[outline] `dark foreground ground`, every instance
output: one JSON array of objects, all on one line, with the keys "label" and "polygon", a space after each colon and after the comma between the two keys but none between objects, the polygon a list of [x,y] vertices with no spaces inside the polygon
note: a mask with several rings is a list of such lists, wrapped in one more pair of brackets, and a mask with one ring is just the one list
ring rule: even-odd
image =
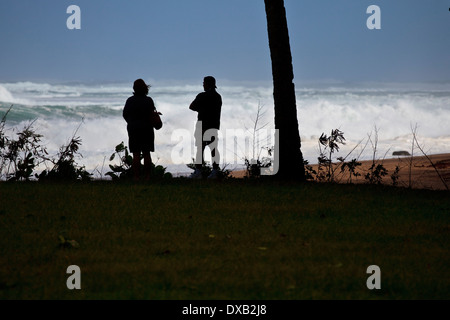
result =
[{"label": "dark foreground ground", "polygon": [[[0,183],[0,299],[149,299],[154,300],[215,299],[288,300],[319,299],[450,299],[450,293],[450,197],[447,191],[415,190],[382,186],[356,185],[265,183],[241,179],[219,182],[174,179],[166,181],[138,184],[103,182],[52,184],[40,183]],[[81,289],[70,290],[67,285],[70,275],[66,269],[72,265],[79,266]],[[369,289],[367,282],[375,283],[367,268],[373,265],[379,266],[381,289]]]}]

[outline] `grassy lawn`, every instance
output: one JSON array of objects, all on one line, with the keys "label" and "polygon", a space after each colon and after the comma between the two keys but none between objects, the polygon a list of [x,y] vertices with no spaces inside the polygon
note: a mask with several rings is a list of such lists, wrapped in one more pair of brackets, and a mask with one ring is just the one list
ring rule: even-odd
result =
[{"label": "grassy lawn", "polygon": [[[217,182],[173,179],[167,181],[142,184],[102,182],[54,184],[47,183],[0,183],[0,299],[154,299],[158,300],[201,299],[272,299],[450,299],[450,194],[445,191],[412,190],[401,188],[364,185],[298,184],[236,180]],[[81,290],[68,290],[66,268],[75,264],[81,268]],[[381,268],[381,290],[369,290],[365,284],[369,276],[366,271],[371,264]],[[70,244],[62,245],[62,240],[75,240]]]}]

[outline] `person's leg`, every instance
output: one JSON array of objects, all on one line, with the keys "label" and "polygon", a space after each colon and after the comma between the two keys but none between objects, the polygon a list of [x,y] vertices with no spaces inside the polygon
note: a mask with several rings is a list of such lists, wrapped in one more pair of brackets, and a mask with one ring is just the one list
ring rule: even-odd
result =
[{"label": "person's leg", "polygon": [[197,169],[201,170],[203,166],[204,160],[204,152],[206,145],[205,143],[200,143],[202,144],[197,144],[197,149],[195,165],[196,169]]},{"label": "person's leg", "polygon": [[216,129],[211,129],[206,132],[205,136],[205,140],[209,141],[207,143],[210,149],[211,154],[212,170],[208,177],[208,179],[215,179],[219,178],[219,174],[220,170],[219,166],[220,160],[220,155],[218,149],[218,130]]},{"label": "person's leg", "polygon": [[195,129],[194,136],[196,148],[196,152],[195,165],[196,169],[200,169],[201,170],[203,165],[204,159],[204,150],[206,145],[205,144],[203,140],[202,121],[198,121]]},{"label": "person's leg", "polygon": [[218,130],[216,129],[210,129],[205,132],[204,139],[206,140],[205,144],[209,146],[211,154],[211,160],[213,169],[218,170],[219,168],[220,158],[220,154],[218,150]]},{"label": "person's leg", "polygon": [[151,176],[152,164],[152,162],[150,152],[144,152],[144,174],[145,180],[149,180]]},{"label": "person's leg", "polygon": [[217,136],[213,138],[215,140],[209,145],[211,152],[212,166],[214,170],[219,170],[220,156],[220,154],[217,147],[218,147],[218,140]]},{"label": "person's leg", "polygon": [[204,154],[205,145],[203,144],[197,144],[196,147],[197,149],[195,163],[195,170],[189,177],[189,178],[194,179],[202,179],[203,156]]},{"label": "person's leg", "polygon": [[139,180],[141,163],[140,158],[140,152],[133,152],[133,162],[132,166],[133,176],[134,180],[137,181]]},{"label": "person's leg", "polygon": [[189,178],[194,179],[202,179],[202,170],[204,159],[204,153],[205,145],[203,142],[202,121],[198,121],[196,125],[195,131],[194,134],[196,150],[195,165],[195,170],[189,177]]}]

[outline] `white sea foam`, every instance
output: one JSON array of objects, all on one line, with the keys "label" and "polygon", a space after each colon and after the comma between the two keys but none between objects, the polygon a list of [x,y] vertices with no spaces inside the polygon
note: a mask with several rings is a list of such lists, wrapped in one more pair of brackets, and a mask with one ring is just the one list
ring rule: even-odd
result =
[{"label": "white sea foam", "polygon": [[28,102],[27,100],[22,98],[18,98],[14,97],[12,93],[7,89],[7,87],[0,84],[0,102],[12,104],[16,103],[19,104],[27,104]]},{"label": "white sea foam", "polygon": [[[428,153],[450,152],[450,86],[446,84],[434,85],[422,85],[348,86],[298,86],[296,91],[298,115],[304,158],[315,164],[318,154],[318,137],[323,133],[329,134],[331,130],[337,128],[344,132],[347,144],[341,148],[338,156],[344,156],[357,146],[351,156],[356,157],[368,140],[369,133],[373,143],[375,136],[375,127],[378,131],[378,156],[390,155],[397,150],[411,150],[412,128],[417,124],[418,137]],[[44,84],[28,82],[0,84],[0,116],[13,104],[7,119],[7,126],[20,128],[30,121],[37,119],[34,124],[37,131],[43,135],[49,153],[56,153],[60,146],[68,141],[79,126],[77,134],[82,140],[81,152],[84,157],[78,161],[90,170],[96,169],[104,173],[108,170],[109,158],[116,145],[123,141],[127,144],[126,124],[122,117],[122,111],[125,101],[132,93],[131,84]],[[221,134],[226,137],[226,130],[241,130],[244,134],[237,138],[238,147],[230,149],[230,140],[220,145],[223,163],[229,163],[231,168],[242,167],[244,157],[250,158],[249,148],[245,148],[245,130],[252,128],[258,106],[263,106],[264,115],[260,120],[260,124],[267,124],[266,129],[274,129],[273,95],[271,86],[226,85],[219,88],[223,101]],[[188,109],[189,104],[202,89],[200,85],[165,85],[153,84],[149,94],[154,100],[157,107],[163,114],[164,127],[156,133],[156,151],[152,156],[154,161],[166,166],[173,172],[191,171],[184,165],[173,165],[171,153],[180,141],[176,139],[172,140],[172,134],[178,129],[186,130],[193,135],[196,114]],[[369,142],[365,152],[360,155],[362,159],[371,157],[372,146]],[[192,141],[191,153],[193,158],[195,152]]]}]

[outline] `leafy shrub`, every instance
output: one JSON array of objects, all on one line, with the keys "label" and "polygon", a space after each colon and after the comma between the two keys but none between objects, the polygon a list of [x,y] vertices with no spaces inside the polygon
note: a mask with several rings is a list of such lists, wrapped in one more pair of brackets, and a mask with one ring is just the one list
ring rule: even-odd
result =
[{"label": "leafy shrub", "polygon": [[119,160],[119,164],[114,165],[110,164],[109,167],[112,171],[106,173],[106,175],[110,176],[113,180],[117,180],[124,179],[132,177],[132,170],[133,156],[129,152],[127,146],[124,145],[124,142],[121,143],[115,147],[115,152],[110,156],[109,161],[114,161],[117,157]]},{"label": "leafy shrub", "polygon": [[274,147],[270,148],[263,148],[265,147],[261,148],[266,150],[269,156],[267,157],[260,157],[260,153],[257,159],[254,159],[250,160],[246,158],[244,160],[246,168],[246,177],[249,178],[257,178],[261,176],[261,169],[264,168],[270,168],[272,165],[272,159],[269,157],[271,156],[274,149]]},{"label": "leafy shrub", "polygon": [[[201,169],[202,175],[203,178],[207,178],[211,173],[213,169],[213,168],[209,163],[205,162],[204,161]],[[219,179],[226,179],[231,178],[231,171],[225,168],[228,166],[226,165],[222,168],[219,167],[218,176]],[[197,170],[196,169],[195,159],[192,159],[192,163],[188,164],[187,163],[187,167],[193,170]]]},{"label": "leafy shrub", "polygon": [[381,184],[382,182],[383,177],[387,175],[388,174],[388,170],[381,164],[379,164],[373,163],[369,169],[365,176],[366,181],[371,184]]},{"label": "leafy shrub", "polygon": [[8,137],[5,132],[5,127],[6,117],[12,107],[4,114],[0,123],[0,170],[1,176],[3,176],[10,181],[29,180],[35,168],[44,161],[45,155],[48,152],[40,144],[42,135],[38,134],[33,127],[34,122],[33,121],[16,134],[17,138]]},{"label": "leafy shrub", "polygon": [[314,180],[317,175],[317,173],[309,163],[309,161],[308,160],[304,160],[305,176],[306,180]]},{"label": "leafy shrub", "polygon": [[73,180],[90,181],[92,174],[86,171],[84,166],[78,166],[74,159],[76,155],[82,156],[79,152],[79,148],[81,144],[81,138],[73,136],[67,145],[61,147],[58,154],[58,158],[56,160],[52,159],[48,160],[53,163],[53,167],[49,170],[45,170],[40,174],[35,176],[41,181],[46,180],[60,181],[69,180],[75,181]]},{"label": "leafy shrub", "polygon": [[[110,164],[109,167],[111,171],[106,173],[106,175],[111,177],[113,181],[128,180],[133,178],[132,163],[133,165],[133,157],[130,153],[127,146],[125,146],[124,142],[122,142],[116,146],[114,153],[110,156],[109,161],[113,161],[117,158],[119,160],[119,164]],[[156,165],[152,162],[151,174],[150,178],[155,179],[172,178],[172,174],[170,172],[166,172],[166,168],[160,165]],[[141,159],[142,161],[142,154]]]},{"label": "leafy shrub", "polygon": [[53,167],[49,170],[45,170],[39,174],[34,175],[40,180],[90,180],[91,174],[86,171],[84,167],[78,166],[75,161],[75,155],[82,155],[78,152],[82,140],[74,135],[68,144],[60,148],[57,159],[49,158],[47,150],[41,144],[42,135],[37,133],[33,126],[34,121],[29,124],[16,134],[17,138],[7,136],[5,130],[6,117],[12,108],[12,105],[3,116],[0,122],[0,177],[4,177],[10,181],[30,180],[35,169],[42,164],[52,163]]},{"label": "leafy shrub", "polygon": [[393,186],[397,186],[398,184],[399,175],[400,167],[397,165],[395,169],[394,173],[391,174],[391,178]]},{"label": "leafy shrub", "polygon": [[341,171],[341,173],[344,173],[347,169],[349,173],[349,176],[348,183],[352,183],[352,177],[358,178],[357,177],[361,176],[361,174],[355,170],[360,166],[362,165],[362,163],[357,161],[357,159],[353,159],[349,162],[344,162],[344,159],[340,158],[339,160],[342,160]]}]

